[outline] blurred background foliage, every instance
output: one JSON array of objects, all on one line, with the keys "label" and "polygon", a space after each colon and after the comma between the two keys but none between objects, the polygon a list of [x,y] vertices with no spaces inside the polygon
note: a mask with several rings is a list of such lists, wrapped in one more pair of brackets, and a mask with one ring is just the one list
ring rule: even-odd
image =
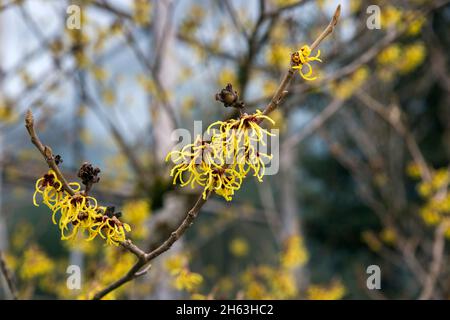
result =
[{"label": "blurred background foliage", "polygon": [[[450,14],[448,1],[389,1],[341,0],[343,14],[334,34],[321,45],[322,64],[314,64],[318,80],[307,83],[297,76],[281,108],[272,114],[280,133],[280,169],[278,175],[266,176],[262,185],[249,178],[231,203],[212,197],[183,239],[156,261],[147,275],[107,295],[111,299],[207,298],[280,299],[375,299],[450,298],[449,240],[450,78],[448,58]],[[105,247],[101,241],[62,242],[47,210],[32,206],[33,184],[47,169],[38,152],[32,148],[22,124],[26,108],[32,108],[42,140],[63,157],[62,169],[72,181],[82,161],[89,161],[102,169],[101,180],[92,192],[100,202],[120,208],[124,221],[132,226],[131,238],[143,248],[153,248],[173,230],[195,199],[197,191],[172,187],[164,157],[174,144],[169,135],[176,127],[192,130],[194,121],[203,121],[203,130],[211,122],[233,115],[214,100],[214,94],[230,82],[237,88],[249,111],[265,107],[289,63],[290,53],[312,42],[329,21],[338,1],[250,0],[163,0],[159,1],[79,0],[4,0],[0,2],[0,108],[1,186],[0,247],[5,264],[13,274],[19,299],[60,299],[87,298],[125,273],[136,257],[116,247]],[[82,267],[82,289],[68,290],[66,269],[71,263]],[[376,263],[382,270],[382,290],[368,290],[366,268]],[[67,7],[72,4],[81,7],[81,30],[66,29]],[[367,29],[368,6],[376,4],[380,7],[381,29]],[[4,279],[0,297],[10,298]]]}]

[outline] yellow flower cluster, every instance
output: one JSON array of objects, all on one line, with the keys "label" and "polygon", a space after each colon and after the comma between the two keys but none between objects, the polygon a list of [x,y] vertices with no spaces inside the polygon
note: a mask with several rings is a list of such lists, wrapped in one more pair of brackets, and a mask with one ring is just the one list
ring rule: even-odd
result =
[{"label": "yellow flower cluster", "polygon": [[249,250],[249,246],[247,241],[243,238],[241,237],[237,237],[230,242],[230,246],[229,247],[230,251],[234,256],[239,257],[243,257],[247,255]]},{"label": "yellow flower cluster", "polygon": [[187,12],[187,14],[186,18],[182,21],[181,20],[180,31],[183,35],[188,35],[192,36],[198,29],[201,25],[205,17],[206,12],[205,11],[204,7],[198,4],[193,4],[190,8],[189,12]]},{"label": "yellow flower cluster", "polygon": [[178,254],[167,259],[165,263],[166,268],[172,276],[176,276],[173,282],[174,287],[179,290],[185,290],[191,292],[191,293],[197,289],[203,281],[203,277],[199,274],[190,271],[188,267],[188,259],[186,255]]},{"label": "yellow flower cluster", "polygon": [[178,274],[173,283],[174,287],[179,290],[185,290],[190,292],[196,289],[203,282],[203,278],[200,274],[192,272],[186,269],[184,269]]},{"label": "yellow flower cluster", "polygon": [[[450,181],[450,171],[446,168],[435,170],[431,170],[431,180],[423,180],[418,183],[417,188],[418,194],[426,201],[420,210],[420,214],[425,224],[433,226],[443,223],[450,223],[450,195],[449,191]],[[406,171],[409,176],[416,179],[420,179],[422,176],[422,172],[420,166],[415,163],[410,163],[407,167]],[[445,232],[446,236],[450,238],[450,228],[449,226]]]},{"label": "yellow flower cluster", "polygon": [[426,47],[422,42],[418,41],[411,44],[401,46],[398,44],[392,44],[379,53],[377,60],[379,67],[377,71],[378,76],[383,80],[388,81],[392,80],[392,79],[396,73],[407,74],[413,71],[424,62],[426,55]]},{"label": "yellow flower cluster", "polygon": [[420,15],[420,12],[409,10],[405,10],[389,5],[382,9],[381,15],[382,23],[383,27],[391,28],[404,29],[409,36],[414,36],[420,33],[422,29],[425,22],[425,19],[423,15]]},{"label": "yellow flower cluster", "polygon": [[21,265],[20,275],[23,279],[28,280],[40,277],[45,275],[53,271],[55,267],[54,263],[47,256],[41,249],[36,246],[32,246],[26,250],[23,257],[23,261]]},{"label": "yellow flower cluster", "polygon": [[402,11],[393,6],[387,6],[382,10],[381,15],[382,26],[390,28],[393,27],[399,27],[401,22],[402,16]]},{"label": "yellow flower cluster", "polygon": [[188,264],[188,259],[186,255],[180,254],[175,254],[167,259],[165,262],[165,267],[170,274],[172,275],[176,275],[180,273]]},{"label": "yellow flower cluster", "polygon": [[345,294],[346,290],[342,283],[338,281],[334,281],[331,285],[327,286],[316,285],[312,285],[308,288],[307,292],[308,296],[308,299],[313,300],[338,300],[342,299]]},{"label": "yellow flower cluster", "polygon": [[150,204],[147,199],[139,199],[126,202],[123,206],[122,210],[123,214],[127,217],[127,221],[133,228],[133,239],[143,239],[147,237],[149,230],[145,222],[149,219],[151,215]]},{"label": "yellow flower cluster", "polygon": [[149,24],[151,16],[151,1],[147,0],[134,0],[133,3],[133,21],[137,24],[141,26],[145,26]]},{"label": "yellow flower cluster", "polygon": [[421,177],[422,176],[422,172],[420,166],[416,163],[414,162],[410,162],[407,166],[406,171],[407,175],[411,177],[412,178],[417,179]]},{"label": "yellow flower cluster", "polygon": [[394,244],[397,240],[397,233],[395,229],[391,227],[386,227],[388,228],[384,228],[380,233],[380,239],[385,243],[390,245]]},{"label": "yellow flower cluster", "polygon": [[197,185],[203,187],[203,198],[206,199],[207,194],[212,191],[219,195],[224,197],[227,201],[231,201],[235,191],[240,188],[243,180],[251,170],[260,182],[265,174],[265,159],[271,159],[272,155],[260,152],[259,145],[266,146],[265,137],[274,135],[260,126],[260,121],[267,120],[274,123],[272,119],[258,110],[253,115],[242,114],[239,119],[231,119],[227,121],[217,121],[209,126],[207,132],[211,136],[211,140],[205,140],[198,136],[193,144],[188,144],[180,150],[171,151],[166,157],[166,161],[172,160],[175,164],[170,173],[173,178],[173,184],[179,182],[182,187],[189,185],[193,188]]},{"label": "yellow flower cluster", "polygon": [[371,230],[367,230],[361,233],[362,240],[366,243],[370,250],[375,252],[379,252],[383,247],[383,243],[386,245],[394,245],[397,240],[397,233],[395,229],[391,227],[385,227],[381,231],[377,233]]},{"label": "yellow flower cluster", "polygon": [[446,169],[440,169],[433,173],[432,178],[430,182],[423,181],[418,186],[418,190],[421,196],[425,198],[426,202],[421,209],[421,215],[426,224],[431,225],[436,225],[440,223],[444,220],[450,220],[450,195],[448,191],[448,187],[450,182],[450,172]]},{"label": "yellow flower cluster", "polygon": [[18,117],[14,110],[14,108],[6,101],[2,101],[0,97],[0,122],[9,123],[15,122]]},{"label": "yellow flower cluster", "polygon": [[245,299],[290,299],[295,297],[298,293],[295,279],[292,273],[286,270],[263,265],[255,268],[248,269],[242,276],[242,281],[245,286]]},{"label": "yellow flower cluster", "polygon": [[52,220],[54,224],[58,224],[61,231],[61,240],[75,239],[79,231],[88,232],[89,236],[86,240],[93,240],[97,235],[106,240],[107,244],[117,245],[126,239],[125,233],[130,231],[129,225],[120,221],[116,216],[108,215],[106,207],[98,206],[95,198],[89,196],[85,196],[83,192],[80,192],[81,186],[77,183],[69,183],[69,186],[76,192],[73,196],[64,190],[62,184],[58,179],[54,171],[51,170],[41,178],[37,180],[35,192],[33,196],[33,201],[34,205],[38,206],[37,199],[38,194],[42,197],[42,201],[52,212]]},{"label": "yellow flower cluster", "polygon": [[375,233],[373,231],[367,230],[363,232],[362,233],[362,239],[368,246],[372,251],[376,252],[380,251],[382,247],[382,243]]},{"label": "yellow flower cluster", "polygon": [[421,196],[425,198],[432,197],[436,193],[443,189],[447,188],[450,182],[450,174],[447,168],[443,168],[432,172],[432,176],[430,182],[422,181],[418,186],[418,191]]},{"label": "yellow flower cluster", "polygon": [[291,269],[302,266],[306,263],[309,258],[308,253],[304,245],[302,238],[297,235],[295,235],[288,238],[285,243],[285,247],[282,253],[280,258],[281,262],[281,266],[287,269]]},{"label": "yellow flower cluster", "polygon": [[276,5],[281,6],[281,7],[290,5],[297,2],[296,0],[273,0],[273,1]]},{"label": "yellow flower cluster", "polygon": [[344,79],[331,83],[330,88],[333,94],[341,99],[345,99],[351,96],[354,92],[356,90],[362,86],[368,77],[369,71],[367,67],[362,67],[358,69],[348,77]]},{"label": "yellow flower cluster", "polygon": [[279,68],[287,66],[286,62],[292,51],[290,47],[285,45],[279,44],[273,44],[269,49],[267,53],[267,61],[269,64]]},{"label": "yellow flower cluster", "polygon": [[[294,52],[291,56],[292,68],[294,69],[298,69],[300,74],[302,78],[308,81],[313,81],[318,77],[312,77],[312,67],[310,62],[317,61],[321,62],[323,61],[319,58],[320,54],[320,49],[316,56],[311,57],[311,48],[307,45],[303,45],[299,51]],[[305,74],[303,71],[303,66],[306,66],[308,70]]]},{"label": "yellow flower cluster", "polygon": [[218,76],[217,80],[217,84],[220,85],[224,83],[236,83],[238,80],[235,73],[232,69],[228,68],[224,68],[220,73]]}]

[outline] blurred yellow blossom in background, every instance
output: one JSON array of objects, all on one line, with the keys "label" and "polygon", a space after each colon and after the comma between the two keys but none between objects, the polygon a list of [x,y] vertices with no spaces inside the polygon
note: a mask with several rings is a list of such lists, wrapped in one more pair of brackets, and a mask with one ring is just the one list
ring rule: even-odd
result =
[{"label": "blurred yellow blossom in background", "polygon": [[369,69],[366,67],[360,67],[348,77],[340,80],[339,81],[335,81],[330,84],[330,89],[333,94],[342,99],[346,99],[349,97],[358,89],[364,84],[367,79],[369,75]]},{"label": "blurred yellow blossom in background", "polygon": [[308,299],[313,300],[338,300],[343,298],[345,294],[346,290],[342,283],[339,281],[335,281],[330,285],[326,286],[318,285],[311,285],[307,291]]},{"label": "blurred yellow blossom in background", "polygon": [[378,238],[373,231],[367,230],[362,233],[362,239],[368,246],[372,251],[377,252],[382,248],[382,244],[380,240]]},{"label": "blurred yellow blossom in background", "polygon": [[165,267],[169,272],[170,274],[174,275],[178,274],[186,267],[188,263],[188,259],[186,255],[182,254],[176,254],[166,259],[165,263]]},{"label": "blurred yellow blossom in background", "polygon": [[174,287],[178,289],[179,290],[193,291],[197,289],[201,284],[203,282],[203,278],[200,274],[192,272],[186,269],[183,269],[176,277],[173,283]]},{"label": "blurred yellow blossom in background", "polygon": [[122,210],[124,217],[126,217],[128,223],[132,226],[133,232],[133,237],[137,239],[143,239],[147,237],[149,233],[148,226],[145,222],[150,218],[151,214],[150,204],[147,199],[138,199],[126,202],[123,206]]},{"label": "blurred yellow blossom in background", "polygon": [[308,261],[309,257],[308,253],[304,245],[303,240],[300,236],[294,235],[287,239],[285,243],[285,247],[280,259],[281,259],[281,265],[285,268],[290,269],[298,267],[304,265]]},{"label": "blurred yellow blossom in background", "polygon": [[279,68],[287,67],[289,62],[290,56],[293,50],[288,46],[281,44],[275,44],[270,47],[269,48],[267,52],[267,57],[266,57],[268,64],[276,67]]},{"label": "blurred yellow blossom in background", "polygon": [[229,249],[232,254],[237,257],[242,257],[247,255],[249,250],[248,242],[243,238],[241,237],[237,237],[239,238],[234,238],[230,243]]},{"label": "blurred yellow blossom in background", "polygon": [[23,260],[20,267],[20,274],[23,279],[28,280],[36,278],[47,274],[53,271],[55,266],[53,261],[36,245],[31,245],[24,253]]},{"label": "blurred yellow blossom in background", "polygon": [[152,6],[151,1],[145,0],[134,0],[133,3],[133,21],[137,24],[141,26],[144,26],[149,24],[150,23],[151,13]]}]

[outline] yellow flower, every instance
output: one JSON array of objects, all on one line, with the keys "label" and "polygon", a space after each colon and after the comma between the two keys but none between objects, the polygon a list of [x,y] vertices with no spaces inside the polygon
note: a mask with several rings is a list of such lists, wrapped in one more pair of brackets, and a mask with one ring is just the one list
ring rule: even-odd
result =
[{"label": "yellow flower", "polygon": [[116,100],[116,96],[114,91],[111,89],[107,89],[103,91],[102,96],[103,101],[108,105],[112,105],[114,104]]},{"label": "yellow flower", "polygon": [[281,6],[281,7],[290,5],[298,1],[296,0],[272,0],[274,1],[276,5]]},{"label": "yellow flower", "polygon": [[[415,20],[410,23],[407,29],[407,35],[413,36],[418,35],[421,31],[426,20],[424,16],[418,16]],[[417,13],[410,13],[412,14],[416,14],[417,16]]]},{"label": "yellow flower", "polygon": [[61,240],[75,239],[79,231],[84,232],[88,232],[89,236],[87,240],[92,240],[98,235],[105,239],[108,244],[118,245],[120,242],[125,240],[125,232],[130,232],[130,227],[127,223],[122,223],[117,217],[108,213],[107,208],[98,206],[95,198],[89,196],[85,196],[83,192],[80,192],[80,185],[77,183],[69,183],[69,186],[76,192],[73,196],[63,190],[62,184],[58,179],[54,171],[51,170],[41,178],[37,180],[35,192],[33,196],[33,201],[34,205],[38,206],[37,199],[37,195],[41,195],[42,201],[52,212],[52,220],[54,224],[58,224],[61,231]]},{"label": "yellow flower", "polygon": [[350,2],[350,12],[353,13],[357,13],[361,8],[361,4],[362,6],[361,0],[353,0],[351,1]]},{"label": "yellow flower", "polygon": [[173,285],[179,290],[193,291],[194,290],[203,282],[203,278],[200,274],[191,272],[187,269],[183,269],[174,280]]},{"label": "yellow flower", "polygon": [[287,239],[285,244],[285,248],[281,256],[281,264],[284,268],[288,269],[292,269],[303,265],[307,262],[308,258],[308,253],[305,248],[301,236],[295,235]]},{"label": "yellow flower", "polygon": [[265,137],[274,135],[259,125],[260,121],[267,120],[274,123],[272,119],[258,110],[253,115],[243,114],[239,118],[226,121],[217,121],[208,127],[207,133],[212,134],[210,140],[205,140],[199,135],[194,142],[185,146],[180,150],[171,151],[166,157],[166,161],[172,160],[175,164],[169,173],[173,180],[173,184],[179,182],[182,187],[189,185],[193,188],[197,186],[203,187],[203,199],[210,191],[224,197],[228,201],[232,200],[235,191],[239,189],[248,172],[252,169],[254,174],[261,182],[265,172],[265,165],[264,158],[271,159],[272,155],[261,152],[258,148],[260,144],[265,146]]},{"label": "yellow flower", "polygon": [[179,151],[173,151],[168,154],[166,161],[170,159],[177,164],[172,169],[169,175],[173,177],[173,185],[179,181],[182,187],[189,185],[193,188],[197,185],[204,187],[203,196],[205,199],[208,191],[214,191],[218,194],[224,196],[225,199],[230,200],[235,190],[239,189],[242,182],[242,176],[232,167],[226,167],[224,159],[221,155],[220,145],[213,141],[205,141],[199,136],[194,143],[184,147]]},{"label": "yellow flower", "polygon": [[147,92],[153,94],[157,95],[157,87],[153,80],[149,78],[142,74],[139,74],[137,77],[138,84]]},{"label": "yellow flower", "polygon": [[62,183],[58,179],[54,171],[50,170],[47,174],[45,174],[42,178],[38,179],[35,185],[35,191],[33,197],[33,202],[35,206],[39,206],[36,200],[36,196],[41,193],[43,200],[44,204],[45,204],[51,208],[58,202],[59,191],[60,192],[62,188]]},{"label": "yellow flower", "polygon": [[91,71],[93,75],[96,80],[101,82],[106,80],[108,76],[108,75],[107,71],[103,68],[102,67],[94,66]]},{"label": "yellow flower", "polygon": [[[59,197],[58,201],[51,209],[53,213],[52,218],[53,223],[58,225],[61,231],[61,240],[65,240],[74,239],[77,235],[79,230],[88,230],[91,235],[91,227],[97,219],[101,217],[101,213],[97,209],[97,202],[95,198],[85,196],[80,193],[76,193],[73,197],[66,193],[65,193]],[[61,215],[57,223],[57,214]]]},{"label": "yellow flower", "polygon": [[349,77],[339,81],[331,83],[331,89],[332,93],[342,99],[346,99],[352,95],[354,91],[361,87],[364,83],[367,78],[368,78],[369,72],[367,67],[362,67],[358,69]]},{"label": "yellow flower", "polygon": [[259,145],[266,146],[265,137],[274,135],[267,130],[262,128],[259,123],[266,120],[273,124],[276,124],[271,118],[263,114],[259,109],[253,114],[244,114],[238,119],[229,120],[225,122],[221,121],[217,121],[209,126],[207,131],[209,134],[216,125],[219,128],[214,130],[216,139],[220,143],[220,148],[224,155],[227,163],[237,164],[239,173],[243,179],[250,170],[253,170],[254,175],[261,183],[265,172],[265,163],[263,159],[265,158],[270,160],[273,156],[262,152],[258,149]]},{"label": "yellow flower", "polygon": [[393,244],[396,242],[397,236],[395,229],[391,228],[384,228],[380,233],[380,237],[385,243],[389,244]]},{"label": "yellow flower", "polygon": [[150,202],[146,199],[140,199],[127,202],[124,205],[122,211],[128,222],[133,228],[133,237],[136,239],[142,239],[147,237],[149,229],[146,225],[146,221],[151,215]]},{"label": "yellow flower", "polygon": [[383,50],[378,54],[377,59],[378,63],[385,65],[396,63],[401,56],[401,50],[398,44],[392,44]]},{"label": "yellow flower", "polygon": [[426,198],[430,196],[431,196],[432,192],[433,192],[432,187],[433,186],[429,183],[424,181],[417,186],[417,189],[419,193],[422,197]]},{"label": "yellow flower", "polygon": [[371,250],[375,252],[377,252],[382,249],[382,244],[377,237],[372,231],[364,231],[362,234],[362,238],[366,243]]},{"label": "yellow flower", "polygon": [[395,27],[399,25],[402,17],[402,13],[400,10],[393,6],[388,6],[384,8],[383,8],[381,17],[382,19],[382,23],[383,25],[389,27],[387,28],[394,27]]},{"label": "yellow flower", "polygon": [[237,81],[235,74],[232,70],[228,69],[223,69],[219,74],[217,81],[218,84],[221,85],[228,83],[236,83]]},{"label": "yellow flower", "polygon": [[18,225],[14,230],[11,235],[12,237],[11,241],[12,247],[13,248],[17,250],[22,250],[22,248],[26,246],[33,234],[33,226],[27,221],[21,221]]},{"label": "yellow flower", "polygon": [[285,299],[294,298],[298,292],[296,284],[296,280],[293,273],[284,271],[278,271],[274,276],[270,277],[271,286],[275,299]]},{"label": "yellow flower", "polygon": [[146,24],[147,26],[150,21],[151,9],[151,1],[147,0],[134,0],[133,3],[133,21],[137,24],[141,26],[145,26]]},{"label": "yellow flower", "polygon": [[267,60],[269,64],[275,66],[279,68],[285,66],[287,66],[288,58],[289,58],[291,53],[291,49],[287,46],[275,44],[274,45],[270,47],[268,52],[267,53]]},{"label": "yellow flower", "polygon": [[425,45],[421,42],[417,42],[408,46],[406,46],[403,50],[402,58],[398,66],[399,71],[403,74],[409,73],[414,70],[424,62],[426,55],[426,49]]},{"label": "yellow flower", "polygon": [[421,210],[421,214],[422,218],[427,225],[436,225],[441,221],[441,217],[438,212],[429,208],[424,208]]},{"label": "yellow flower", "polygon": [[265,287],[261,284],[255,281],[253,282],[252,282],[247,286],[246,293],[246,298],[254,300],[252,299],[260,300],[266,298],[267,298],[267,293]]},{"label": "yellow flower", "polygon": [[346,291],[344,286],[339,281],[335,281],[329,286],[311,285],[307,291],[308,299],[313,300],[337,300],[342,299]]},{"label": "yellow flower", "polygon": [[178,274],[187,266],[188,260],[186,256],[181,254],[178,254],[168,258],[165,262],[165,267],[169,272],[172,275],[176,275]]},{"label": "yellow flower", "polygon": [[433,175],[432,179],[431,184],[434,190],[438,190],[445,187],[449,184],[450,176],[450,175],[449,171],[445,168],[446,169],[441,169],[436,171]]},{"label": "yellow flower", "polygon": [[116,216],[109,217],[105,213],[101,217],[97,217],[94,224],[90,225],[90,237],[86,240],[91,240],[97,236],[95,235],[100,235],[104,239],[105,239],[107,244],[118,246],[122,242],[126,240],[126,232],[131,232],[131,227],[126,223],[121,222]]},{"label": "yellow flower", "polygon": [[[293,53],[291,57],[291,61],[293,65],[292,68],[294,69],[298,69],[300,74],[302,78],[308,81],[313,81],[318,77],[311,77],[312,73],[312,67],[310,62],[315,61],[323,62],[319,57],[320,55],[320,49],[315,57],[310,57],[311,49],[308,45],[303,45],[300,50]],[[308,70],[305,74],[303,71],[303,66],[307,66]]]},{"label": "yellow flower", "polygon": [[47,256],[43,251],[36,246],[32,246],[25,251],[22,266],[21,264],[20,274],[23,279],[28,280],[36,278],[52,272],[55,266],[53,262]]},{"label": "yellow flower", "polygon": [[412,162],[407,165],[406,171],[408,175],[409,176],[416,179],[420,178],[422,173],[419,165],[413,162]]},{"label": "yellow flower", "polygon": [[247,255],[249,250],[248,244],[246,240],[242,238],[236,238],[232,240],[229,247],[232,254],[237,257],[242,257]]}]

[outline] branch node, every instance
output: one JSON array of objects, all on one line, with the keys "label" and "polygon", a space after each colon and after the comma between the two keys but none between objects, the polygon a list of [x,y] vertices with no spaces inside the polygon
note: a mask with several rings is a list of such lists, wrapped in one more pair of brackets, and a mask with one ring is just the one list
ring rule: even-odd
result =
[{"label": "branch node", "polygon": [[139,277],[144,275],[151,269],[152,265],[150,264],[148,264],[144,269],[139,271],[134,274],[136,276],[134,277]]},{"label": "branch node", "polygon": [[53,154],[52,150],[49,146],[45,145],[44,148],[44,156],[45,156],[47,161],[49,161],[53,159]]}]

